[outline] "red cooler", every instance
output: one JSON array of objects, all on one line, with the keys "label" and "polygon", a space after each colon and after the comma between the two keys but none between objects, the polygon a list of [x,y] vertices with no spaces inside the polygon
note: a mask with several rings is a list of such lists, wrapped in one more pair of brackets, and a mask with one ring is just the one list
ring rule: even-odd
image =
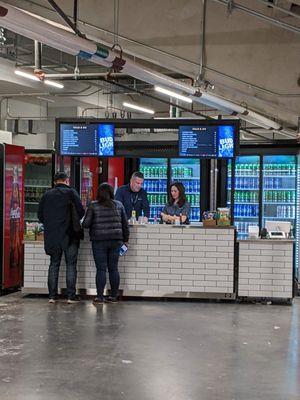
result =
[{"label": "red cooler", "polygon": [[24,254],[23,249],[24,227],[24,177],[25,155],[24,147],[17,146],[6,144],[0,144],[0,189],[2,201],[0,209],[1,239],[0,262],[0,290],[21,287],[23,280],[23,258]]}]

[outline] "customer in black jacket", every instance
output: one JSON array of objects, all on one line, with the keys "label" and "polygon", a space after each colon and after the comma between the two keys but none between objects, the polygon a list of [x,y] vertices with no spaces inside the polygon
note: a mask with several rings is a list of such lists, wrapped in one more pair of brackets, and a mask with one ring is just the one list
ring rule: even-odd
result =
[{"label": "customer in black jacket", "polygon": [[76,286],[77,270],[76,270],[79,240],[72,231],[71,227],[70,212],[70,200],[75,205],[79,219],[84,216],[84,210],[79,197],[76,191],[68,186],[68,175],[64,172],[57,172],[54,177],[54,181],[55,187],[47,191],[43,196],[39,204],[38,215],[39,221],[44,224],[45,248],[46,255],[50,255],[50,263],[48,275],[49,302],[54,304],[57,298],[59,270],[62,256],[64,252],[66,263],[66,283],[67,287],[68,303],[73,303],[77,301],[76,292]]},{"label": "customer in black jacket", "polygon": [[87,211],[83,224],[83,228],[89,228],[94,258],[97,270],[96,277],[97,296],[94,300],[94,304],[102,304],[104,300],[103,293],[106,283],[106,271],[108,268],[111,290],[111,296],[105,298],[105,301],[115,303],[118,301],[118,293],[120,278],[118,268],[119,251],[123,243],[128,244],[129,236],[129,231],[126,213],[122,204],[118,201],[114,200],[113,188],[107,183],[103,183],[98,187],[97,201],[91,203]]}]

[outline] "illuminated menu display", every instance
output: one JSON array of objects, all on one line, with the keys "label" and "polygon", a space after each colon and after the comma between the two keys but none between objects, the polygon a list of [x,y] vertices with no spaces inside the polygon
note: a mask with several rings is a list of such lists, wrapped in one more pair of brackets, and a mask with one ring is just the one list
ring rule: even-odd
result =
[{"label": "illuminated menu display", "polygon": [[96,124],[98,123],[90,124],[81,123],[77,124],[60,124],[60,154],[68,156],[114,156],[114,124]]},{"label": "illuminated menu display", "polygon": [[234,127],[230,125],[223,125],[219,126],[183,126],[179,127],[179,156],[184,157],[220,158],[230,158],[234,157]]}]

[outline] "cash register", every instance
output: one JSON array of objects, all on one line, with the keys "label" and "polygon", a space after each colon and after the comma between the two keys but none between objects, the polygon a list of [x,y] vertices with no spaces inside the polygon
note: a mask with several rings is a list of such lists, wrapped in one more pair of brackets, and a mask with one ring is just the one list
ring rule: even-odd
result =
[{"label": "cash register", "polygon": [[291,231],[291,223],[288,221],[266,221],[265,226],[268,232],[268,234],[270,239],[285,239],[289,238],[289,235]]}]

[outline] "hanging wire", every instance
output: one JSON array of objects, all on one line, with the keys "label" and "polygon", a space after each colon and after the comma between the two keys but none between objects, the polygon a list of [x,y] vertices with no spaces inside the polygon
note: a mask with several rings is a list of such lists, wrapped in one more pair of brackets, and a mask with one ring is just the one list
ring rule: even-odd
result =
[{"label": "hanging wire", "polygon": [[206,53],[205,39],[206,23],[206,0],[202,0],[202,15],[201,24],[200,45],[200,57],[199,70],[198,75],[196,79],[196,82],[199,86],[203,79],[204,71],[203,71],[205,63]]},{"label": "hanging wire", "polygon": [[119,0],[114,0],[114,44],[118,44],[119,40]]}]

